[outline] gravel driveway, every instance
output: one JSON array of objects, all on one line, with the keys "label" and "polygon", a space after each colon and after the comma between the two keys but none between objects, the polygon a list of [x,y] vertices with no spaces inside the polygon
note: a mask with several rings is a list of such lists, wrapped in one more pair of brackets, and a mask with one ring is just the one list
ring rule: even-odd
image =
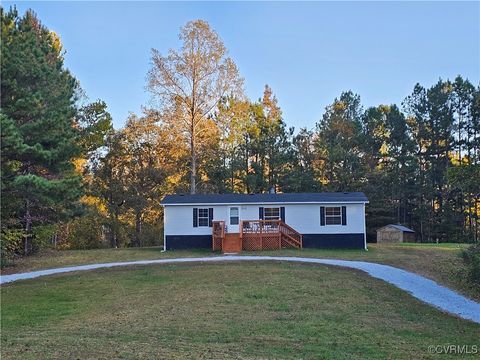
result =
[{"label": "gravel driveway", "polygon": [[122,266],[177,263],[243,261],[282,261],[308,263],[331,265],[351,268],[361,270],[373,277],[383,280],[409,293],[416,298],[443,311],[453,314],[465,319],[480,323],[480,304],[461,295],[422,276],[390,266],[367,262],[327,259],[295,257],[249,256],[228,255],[224,256],[189,258],[179,258],[123,262],[96,264],[60,268],[0,276],[0,284],[3,284],[20,280],[36,278],[42,276],[77,271],[81,271]]}]

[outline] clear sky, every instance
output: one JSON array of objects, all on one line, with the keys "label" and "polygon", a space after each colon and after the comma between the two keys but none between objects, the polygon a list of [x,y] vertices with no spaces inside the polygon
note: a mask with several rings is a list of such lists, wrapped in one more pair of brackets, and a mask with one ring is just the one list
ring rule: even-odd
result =
[{"label": "clear sky", "polygon": [[219,33],[245,80],[246,93],[253,100],[260,98],[265,84],[270,84],[278,99],[288,126],[312,128],[323,113],[325,106],[344,90],[353,90],[361,95],[364,106],[399,103],[410,93],[417,82],[430,86],[440,77],[453,79],[458,73],[477,84],[480,80],[480,2],[264,2],[69,2],[3,2],[4,8],[15,3],[22,14],[28,8],[32,8],[46,26],[59,34],[66,50],[66,65],[78,79],[91,101],[99,98],[107,102],[116,127],[122,126],[129,111],[139,112],[141,105],[148,103],[150,95],[145,91],[145,77],[150,65],[150,48],[156,48],[163,54],[171,47],[179,48],[178,32],[181,26],[193,19],[205,19]]}]

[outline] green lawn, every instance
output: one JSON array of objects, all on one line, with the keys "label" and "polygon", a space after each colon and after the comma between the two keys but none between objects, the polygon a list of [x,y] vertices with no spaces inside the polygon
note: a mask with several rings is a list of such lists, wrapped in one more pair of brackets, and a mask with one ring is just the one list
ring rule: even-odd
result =
[{"label": "green lawn", "polygon": [[57,359],[216,358],[397,359],[431,358],[427,346],[452,344],[480,346],[480,325],[448,315],[422,303],[395,287],[357,271],[317,265],[282,263],[220,263],[214,264],[165,265],[113,269],[47,277],[2,286],[2,346],[1,351],[2,359]]},{"label": "green lawn", "polygon": [[12,265],[2,269],[2,274],[18,273],[43,269],[79,265],[108,262],[126,261],[155,259],[171,257],[190,257],[214,255],[211,251],[205,250],[171,251],[163,252],[161,247],[145,247],[143,248],[96,249],[88,250],[46,250],[34,255],[17,259]]},{"label": "green lawn", "polygon": [[[475,300],[480,301],[480,287],[471,285],[466,279],[464,265],[460,255],[461,249],[466,248],[468,244],[460,244],[446,243],[443,244],[369,244],[368,251],[354,250],[334,250],[306,249],[300,252],[305,257],[316,257],[366,261],[390,265],[417,273],[458,291],[463,294]],[[283,250],[280,254],[295,256],[300,253],[294,250]],[[270,255],[279,254],[278,252],[261,252]]]},{"label": "green lawn", "polygon": [[[359,250],[323,250],[319,249],[289,250],[266,252],[244,253],[243,254],[283,256],[298,256],[370,261],[394,266],[418,273],[460,292],[480,302],[480,289],[469,285],[464,276],[462,261],[459,256],[461,248],[465,248],[467,244],[446,244],[403,244],[389,245],[369,244],[369,251]],[[128,248],[126,249],[78,250],[64,251],[50,251],[18,260],[14,266],[3,270],[4,274],[23,272],[42,269],[102,262],[107,262],[152,259],[171,257],[184,257],[207,256],[213,255],[209,250],[188,251],[173,251],[161,252],[161,248]]]}]

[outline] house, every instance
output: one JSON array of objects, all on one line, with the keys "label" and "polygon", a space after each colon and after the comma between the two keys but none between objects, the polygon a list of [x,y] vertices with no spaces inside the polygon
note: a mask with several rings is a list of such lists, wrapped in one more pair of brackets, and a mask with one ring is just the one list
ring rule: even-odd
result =
[{"label": "house", "polygon": [[181,194],[165,196],[161,203],[164,208],[164,241],[165,249],[209,248],[216,250],[229,251],[271,249],[284,247],[311,248],[357,248],[366,249],[365,206],[369,201],[362,192],[331,192],[333,193],[229,194]]},{"label": "house", "polygon": [[413,230],[401,225],[389,224],[377,230],[377,243],[388,243],[411,242],[415,242],[415,234],[414,230]]}]

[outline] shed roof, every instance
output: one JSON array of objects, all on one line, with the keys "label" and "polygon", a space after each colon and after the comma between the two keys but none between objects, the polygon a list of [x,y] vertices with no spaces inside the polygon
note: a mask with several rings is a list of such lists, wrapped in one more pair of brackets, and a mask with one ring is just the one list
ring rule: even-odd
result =
[{"label": "shed roof", "polygon": [[324,192],[322,193],[288,193],[272,194],[268,193],[256,194],[184,194],[166,195],[160,204],[167,205],[196,204],[230,204],[253,203],[350,203],[367,203],[368,199],[363,192]]},{"label": "shed roof", "polygon": [[389,224],[377,230],[377,231],[387,227],[392,227],[403,232],[409,232],[414,233],[414,230],[413,230],[402,225],[396,224]]}]

